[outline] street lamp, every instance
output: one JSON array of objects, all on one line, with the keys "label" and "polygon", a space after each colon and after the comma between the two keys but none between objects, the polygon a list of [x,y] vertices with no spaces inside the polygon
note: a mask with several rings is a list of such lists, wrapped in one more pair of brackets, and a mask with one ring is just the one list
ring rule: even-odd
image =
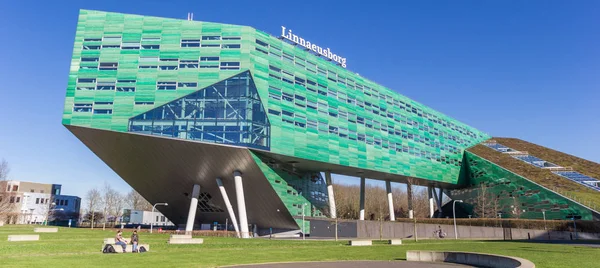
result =
[{"label": "street lamp", "polygon": [[150,232],[151,234],[153,231],[153,224],[155,217],[154,213],[155,209],[155,208],[157,205],[161,205],[168,206],[168,203],[156,203],[153,205],[152,212],[152,216]]},{"label": "street lamp", "polygon": [[456,221],[455,210],[455,206],[456,202],[464,203],[463,202],[463,200],[453,200],[453,211],[454,225],[455,235],[455,239],[458,239],[457,228]]},{"label": "street lamp", "polygon": [[546,223],[546,221],[545,210],[542,210],[543,217],[544,223],[544,230],[547,230]]}]

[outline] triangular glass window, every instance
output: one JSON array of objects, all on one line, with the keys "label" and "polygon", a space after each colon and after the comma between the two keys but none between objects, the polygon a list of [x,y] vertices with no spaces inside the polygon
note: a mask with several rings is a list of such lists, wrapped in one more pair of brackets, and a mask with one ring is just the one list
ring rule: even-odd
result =
[{"label": "triangular glass window", "polygon": [[265,111],[258,95],[256,87],[249,71],[246,71],[156,108],[134,117],[129,120],[129,132],[192,140],[236,145],[268,150],[270,146],[270,125]]}]

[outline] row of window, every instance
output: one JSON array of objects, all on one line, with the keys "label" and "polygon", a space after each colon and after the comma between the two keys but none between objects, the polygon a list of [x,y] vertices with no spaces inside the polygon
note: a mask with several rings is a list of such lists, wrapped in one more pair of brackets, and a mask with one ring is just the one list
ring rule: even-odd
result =
[{"label": "row of window", "polygon": [[[124,44],[112,45],[83,45],[82,48],[84,50],[89,50],[112,49],[135,50],[156,50],[160,49],[160,45],[156,44],[148,45],[140,45],[140,43],[122,43]],[[181,44],[181,47],[209,47],[225,49],[240,49],[242,44],[200,44],[199,40],[197,44],[193,43]]]},{"label": "row of window", "polygon": [[[342,127],[330,126],[328,122],[320,121],[309,119],[303,116],[296,116],[292,113],[284,110],[281,112],[269,109],[268,113],[282,117],[282,122],[302,128],[315,130],[319,132],[333,134],[343,138],[355,141],[363,142],[370,145],[380,146],[380,147],[401,152],[408,153],[430,159],[435,159],[439,162],[449,162],[455,165],[460,165],[459,161],[445,157],[435,152],[431,152],[398,143],[395,143],[381,137],[377,137],[367,134],[361,134],[356,131]],[[416,134],[409,133],[405,130],[397,131],[391,132],[387,132],[391,135],[395,135],[404,139],[413,141],[422,144],[431,148],[443,150],[449,153],[457,153],[461,151],[454,146],[440,143],[432,139]]]},{"label": "row of window", "polygon": [[[141,49],[143,50],[160,49],[160,45],[161,37],[142,37],[140,41],[123,41],[121,36],[105,36],[101,38],[85,38],[82,48],[84,50],[116,49],[131,50],[137,50]],[[180,43],[180,47],[184,48],[189,47],[219,47],[223,49],[241,49],[241,44],[231,44],[227,43],[223,44],[216,43],[215,41],[234,41],[241,40],[241,37],[237,36],[227,36],[223,37],[214,35],[209,36],[202,36],[201,39],[181,39]]]},{"label": "row of window", "polygon": [[[85,113],[86,112],[92,112],[95,114],[111,114],[113,113],[113,109],[103,107],[101,108],[95,108],[94,105],[98,105],[103,106],[113,105],[113,102],[104,102],[96,101],[98,102],[90,103],[74,103],[73,110],[73,112]],[[133,103],[136,105],[154,105],[154,102],[146,101],[137,101]]]},{"label": "row of window", "polygon": [[55,202],[56,205],[59,206],[68,206],[68,201],[70,200],[64,199],[56,199]]},{"label": "row of window", "polygon": [[[190,60],[168,59],[160,59],[157,57],[140,57],[140,63],[138,66],[139,69],[149,69],[170,70],[187,69],[210,68],[218,68],[221,70],[240,70],[240,62],[219,62],[219,56],[214,56],[212,57],[201,57],[200,60]],[[114,71],[118,70],[119,62],[99,62],[99,64],[92,64],[99,61],[99,57],[82,57],[81,61],[87,63],[80,66],[80,70],[97,70]]]}]

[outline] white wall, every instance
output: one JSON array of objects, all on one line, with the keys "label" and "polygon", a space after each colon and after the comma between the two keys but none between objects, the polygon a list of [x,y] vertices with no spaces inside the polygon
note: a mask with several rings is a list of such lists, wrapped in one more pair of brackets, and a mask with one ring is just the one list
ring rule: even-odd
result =
[{"label": "white wall", "polygon": [[[137,224],[147,224],[149,225],[152,221],[153,225],[160,226],[170,226],[175,225],[167,219],[163,214],[158,211],[155,211],[154,214],[150,211],[131,210],[130,221],[130,223]],[[155,218],[158,217],[158,220]]]},{"label": "white wall", "polygon": [[[23,196],[21,198],[21,204],[20,211],[21,215],[18,222],[19,224],[36,223],[40,223],[46,220],[51,200],[50,201],[51,197],[50,193],[23,193]],[[37,205],[35,200],[39,198],[40,201]],[[46,199],[48,201],[46,204]]]}]

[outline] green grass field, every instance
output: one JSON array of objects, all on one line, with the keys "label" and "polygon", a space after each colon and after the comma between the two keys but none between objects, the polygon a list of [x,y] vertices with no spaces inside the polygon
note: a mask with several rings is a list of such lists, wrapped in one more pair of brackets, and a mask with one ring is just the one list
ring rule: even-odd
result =
[{"label": "green grass field", "polygon": [[[481,241],[425,240],[417,242],[405,240],[403,246],[393,246],[377,243],[370,247],[350,247],[346,245],[347,241],[284,240],[250,239],[245,240],[229,238],[206,237],[203,245],[167,245],[168,234],[158,234],[140,233],[141,243],[149,243],[152,251],[141,254],[101,254],[103,238],[113,237],[115,232],[93,229],[60,228],[59,233],[40,233],[40,241],[28,242],[7,242],[8,234],[33,234],[33,226],[6,226],[0,227],[0,267],[89,267],[93,266],[162,267],[212,267],[225,265],[272,262],[310,261],[357,260],[403,260],[406,256],[406,250],[439,250],[480,252],[521,257],[533,261],[537,267],[600,267],[600,248],[596,248],[568,245],[530,243],[521,242]],[[132,233],[127,230],[124,236],[128,236]]]}]

